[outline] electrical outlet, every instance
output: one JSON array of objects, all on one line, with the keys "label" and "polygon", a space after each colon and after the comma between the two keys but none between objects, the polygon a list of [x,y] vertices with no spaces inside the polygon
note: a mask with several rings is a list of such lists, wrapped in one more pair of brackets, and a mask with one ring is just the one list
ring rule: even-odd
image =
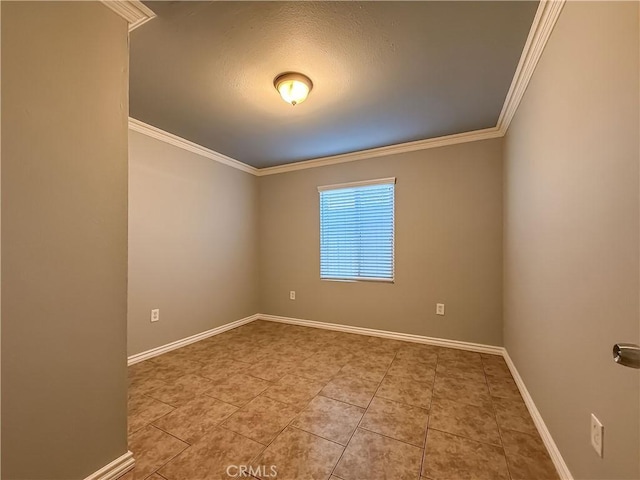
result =
[{"label": "electrical outlet", "polygon": [[295,300],[296,298],[296,292],[294,291],[290,291],[290,300]]},{"label": "electrical outlet", "polygon": [[591,443],[594,449],[602,459],[603,455],[603,442],[604,428],[601,422],[597,418],[594,414],[591,414]]},{"label": "electrical outlet", "polygon": [[437,303],[439,304],[436,304],[436,314],[444,316],[445,314],[445,305],[441,303]]},{"label": "electrical outlet", "polygon": [[152,309],[151,312],[151,322],[155,322],[159,321],[159,309]]}]

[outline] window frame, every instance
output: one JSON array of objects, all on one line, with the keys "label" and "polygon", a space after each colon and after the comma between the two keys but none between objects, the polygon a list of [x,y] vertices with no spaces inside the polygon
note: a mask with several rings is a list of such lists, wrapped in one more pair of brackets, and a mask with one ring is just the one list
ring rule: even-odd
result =
[{"label": "window frame", "polygon": [[[397,181],[396,177],[378,178],[377,179],[358,181],[327,185],[317,186],[318,194],[318,206],[319,246],[319,272],[320,280],[324,281],[343,282],[363,282],[386,283],[395,284],[395,257],[396,235],[396,193],[395,188]],[[321,204],[321,193],[326,191],[370,186],[374,185],[393,185],[393,200],[392,233],[391,258],[392,259],[391,278],[373,277],[322,277],[322,227]]]}]

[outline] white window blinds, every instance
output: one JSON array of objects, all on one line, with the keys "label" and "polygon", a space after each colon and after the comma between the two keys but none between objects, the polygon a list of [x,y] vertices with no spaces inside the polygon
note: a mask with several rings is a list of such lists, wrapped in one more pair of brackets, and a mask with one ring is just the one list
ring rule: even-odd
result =
[{"label": "white window blinds", "polygon": [[395,177],[378,180],[323,187],[319,187],[320,199],[320,274],[323,279],[394,281],[394,211]]}]

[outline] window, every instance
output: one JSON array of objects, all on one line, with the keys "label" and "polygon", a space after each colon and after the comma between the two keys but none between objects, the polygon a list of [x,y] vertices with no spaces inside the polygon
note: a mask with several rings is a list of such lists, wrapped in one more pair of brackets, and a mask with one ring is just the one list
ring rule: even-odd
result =
[{"label": "window", "polygon": [[319,187],[320,201],[320,275],[323,279],[394,281],[394,203],[395,177],[364,182]]}]

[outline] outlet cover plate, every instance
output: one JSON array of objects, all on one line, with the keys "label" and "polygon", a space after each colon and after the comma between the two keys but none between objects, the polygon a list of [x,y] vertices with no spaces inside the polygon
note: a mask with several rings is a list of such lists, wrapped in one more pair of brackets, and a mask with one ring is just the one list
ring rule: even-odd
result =
[{"label": "outlet cover plate", "polygon": [[591,414],[591,443],[594,449],[602,459],[603,455],[603,442],[604,428],[602,424],[594,414]]}]

